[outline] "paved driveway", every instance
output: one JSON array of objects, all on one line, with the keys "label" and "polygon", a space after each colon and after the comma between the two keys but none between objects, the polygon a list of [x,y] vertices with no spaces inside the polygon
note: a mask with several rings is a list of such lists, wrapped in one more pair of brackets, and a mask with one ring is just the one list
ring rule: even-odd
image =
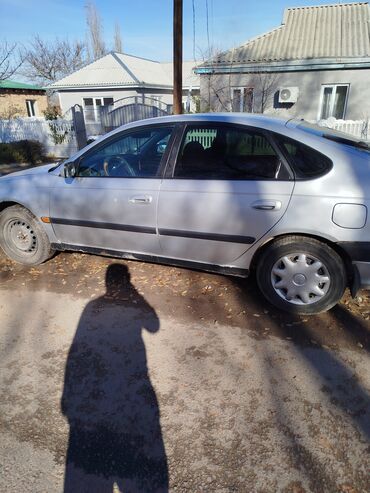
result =
[{"label": "paved driveway", "polygon": [[0,468],[0,490],[10,492],[173,492],[331,492],[352,493],[370,491],[370,448],[369,297],[364,291],[357,300],[344,299],[343,303],[327,314],[309,318],[283,315],[262,301],[254,284],[214,275],[167,267],[74,254],[61,254],[38,268],[25,268],[0,257]]}]

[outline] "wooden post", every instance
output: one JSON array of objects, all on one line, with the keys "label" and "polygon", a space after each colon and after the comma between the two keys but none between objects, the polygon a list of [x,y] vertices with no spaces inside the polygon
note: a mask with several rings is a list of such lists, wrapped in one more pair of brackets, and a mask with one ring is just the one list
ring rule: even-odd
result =
[{"label": "wooden post", "polygon": [[173,83],[173,114],[182,114],[182,60],[183,16],[183,0],[174,0],[173,35],[173,77],[174,75]]}]

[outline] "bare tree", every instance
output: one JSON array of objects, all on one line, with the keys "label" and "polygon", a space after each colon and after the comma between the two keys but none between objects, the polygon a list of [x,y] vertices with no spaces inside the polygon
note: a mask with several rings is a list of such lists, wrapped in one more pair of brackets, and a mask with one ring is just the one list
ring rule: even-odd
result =
[{"label": "bare tree", "polygon": [[62,40],[57,42],[57,47],[60,52],[59,56],[60,70],[65,76],[79,69],[86,63],[87,59],[86,60],[87,52],[86,45],[83,41],[77,40],[73,42],[69,42],[68,40]]},{"label": "bare tree", "polygon": [[264,113],[273,109],[274,105],[273,97],[277,89],[278,81],[278,75],[270,72],[263,72],[246,74],[234,73],[233,68],[233,54],[231,54],[230,60],[227,65],[229,69],[221,72],[217,70],[220,53],[216,53],[216,55],[209,57],[203,65],[207,67],[207,71],[202,73],[201,78],[201,102],[202,110],[212,112],[227,111],[225,112],[234,111]]},{"label": "bare tree", "polygon": [[120,26],[118,22],[116,22],[115,25],[114,44],[114,50],[117,52],[122,53],[123,51],[122,44],[122,40]]},{"label": "bare tree", "polygon": [[86,20],[88,28],[89,51],[89,55],[91,59],[96,59],[102,56],[107,53],[106,47],[103,38],[103,29],[101,20],[99,12],[97,10],[96,5],[90,1],[85,4],[86,14]]},{"label": "bare tree", "polygon": [[273,106],[273,101],[271,101],[272,98],[277,89],[278,76],[274,73],[268,72],[263,72],[256,74],[256,80],[255,85],[259,92],[259,104],[256,112],[265,113],[266,109]]},{"label": "bare tree", "polygon": [[[279,79],[278,74],[270,72],[238,73],[234,71],[234,49],[226,53],[214,47],[210,47],[208,51],[200,53],[201,66],[208,70],[202,71],[201,78],[201,105],[202,111],[210,112],[231,111],[236,111],[262,113],[273,111],[274,105],[274,95],[277,90]],[[223,70],[218,70],[218,66],[222,66]]]},{"label": "bare tree", "polygon": [[212,46],[205,52],[200,52],[199,59],[204,61],[201,65],[207,66],[208,70],[202,74],[201,79],[202,86],[200,103],[202,111],[211,112],[215,112],[224,111],[229,112],[232,108],[231,85],[231,76],[232,62],[230,65],[230,73],[226,74],[217,74],[214,67],[217,63],[218,58],[222,55],[222,51]]},{"label": "bare tree", "polygon": [[25,63],[22,73],[29,79],[44,84],[44,83],[53,82],[67,75],[80,68],[86,62],[86,47],[83,42],[79,41],[71,42],[67,40],[56,40],[52,42],[42,40],[37,34],[30,43],[24,50],[24,57]]},{"label": "bare tree", "polygon": [[11,78],[20,67],[23,63],[23,59],[21,54],[18,48],[16,43],[9,44],[5,39],[0,44],[0,81],[5,80]]}]

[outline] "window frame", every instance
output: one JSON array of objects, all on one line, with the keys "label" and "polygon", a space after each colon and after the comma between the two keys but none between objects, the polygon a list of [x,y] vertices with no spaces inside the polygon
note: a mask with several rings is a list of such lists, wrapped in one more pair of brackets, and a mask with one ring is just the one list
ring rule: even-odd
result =
[{"label": "window frame", "polygon": [[26,105],[27,113],[29,118],[36,117],[36,113],[37,105],[36,107],[37,101],[38,100],[32,99],[26,99]]},{"label": "window frame", "polygon": [[[233,181],[244,182],[267,181],[277,182],[284,181],[290,181],[294,180],[294,174],[288,161],[273,137],[273,132],[262,128],[238,123],[222,122],[199,121],[193,123],[184,122],[178,125],[177,129],[173,134],[174,139],[170,153],[168,157],[167,163],[163,179],[209,181]],[[221,178],[183,177],[173,176],[178,162],[180,151],[188,129],[192,127],[194,128],[209,127],[228,127],[241,130],[252,131],[259,133],[266,139],[281,160],[281,166],[286,172],[286,177],[270,178],[246,179]],[[283,173],[279,170],[279,175]]]},{"label": "window frame", "polygon": [[[85,112],[85,110],[89,108],[90,106],[90,105],[86,106],[85,104],[85,100],[87,99],[91,99],[93,101],[93,105],[91,105],[92,113],[94,116],[94,120],[88,120],[87,123],[99,123],[100,121],[100,116],[99,109],[100,107],[109,106],[114,106],[114,96],[90,96],[88,97],[82,97],[82,105],[84,112],[85,119],[86,119]],[[113,104],[111,105],[104,105],[104,98],[105,99],[111,99],[113,100]],[[97,105],[95,101],[100,100],[103,104]]]},{"label": "window frame", "polygon": [[[162,180],[170,153],[172,149],[176,134],[175,130],[176,124],[164,123],[162,124],[156,124],[134,127],[130,129],[124,130],[118,134],[115,134],[108,138],[98,143],[88,150],[85,153],[78,157],[75,163],[76,169],[76,174],[74,179],[109,179],[143,179],[150,180],[157,179]],[[120,140],[126,134],[144,131],[151,131],[154,129],[162,128],[160,127],[172,128],[172,132],[165,151],[162,156],[158,171],[158,176],[152,177],[126,176],[78,176],[81,160],[96,152],[98,152],[103,148]]]},{"label": "window frame", "polygon": [[[231,111],[234,112],[233,106],[234,104],[234,92],[235,90],[239,90],[241,91],[240,106],[239,110],[235,112],[242,113],[254,113],[254,89],[256,89],[252,86],[234,86],[232,87],[231,88],[231,93],[230,97],[231,103]],[[252,92],[252,104],[251,111],[249,112],[244,111],[245,90],[251,90]]]},{"label": "window frame", "polygon": [[[333,115],[334,106],[337,87],[341,87],[343,86],[347,88],[346,97],[343,112],[343,117],[340,119],[345,119],[347,108],[349,96],[350,88],[350,83],[334,83],[330,84],[322,84],[321,87],[319,104],[317,120],[326,120],[329,118],[336,118]],[[328,118],[325,119],[321,117],[323,106],[325,88],[332,88],[333,90],[331,97],[330,107],[329,114]]]},{"label": "window frame", "polygon": [[[332,159],[328,155],[321,152],[314,148],[310,145],[306,143],[291,137],[277,132],[271,132],[273,138],[276,142],[277,147],[280,149],[280,153],[284,156],[290,168],[294,178],[294,181],[310,181],[321,178],[330,172],[333,168],[334,164]],[[308,177],[303,177],[298,175],[294,162],[293,158],[285,148],[280,139],[285,139],[290,140],[294,143],[305,146],[314,152],[322,156],[330,161],[330,164],[327,169],[319,173],[314,176]]]}]

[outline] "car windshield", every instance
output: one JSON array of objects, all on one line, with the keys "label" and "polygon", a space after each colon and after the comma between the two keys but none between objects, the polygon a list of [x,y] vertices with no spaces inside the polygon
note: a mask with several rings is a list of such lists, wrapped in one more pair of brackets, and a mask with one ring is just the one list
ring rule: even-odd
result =
[{"label": "car windshield", "polygon": [[357,137],[351,135],[344,132],[339,131],[335,130],[315,124],[303,121],[297,127],[305,131],[322,137],[327,139],[353,147],[370,152],[370,145],[366,142]]}]

